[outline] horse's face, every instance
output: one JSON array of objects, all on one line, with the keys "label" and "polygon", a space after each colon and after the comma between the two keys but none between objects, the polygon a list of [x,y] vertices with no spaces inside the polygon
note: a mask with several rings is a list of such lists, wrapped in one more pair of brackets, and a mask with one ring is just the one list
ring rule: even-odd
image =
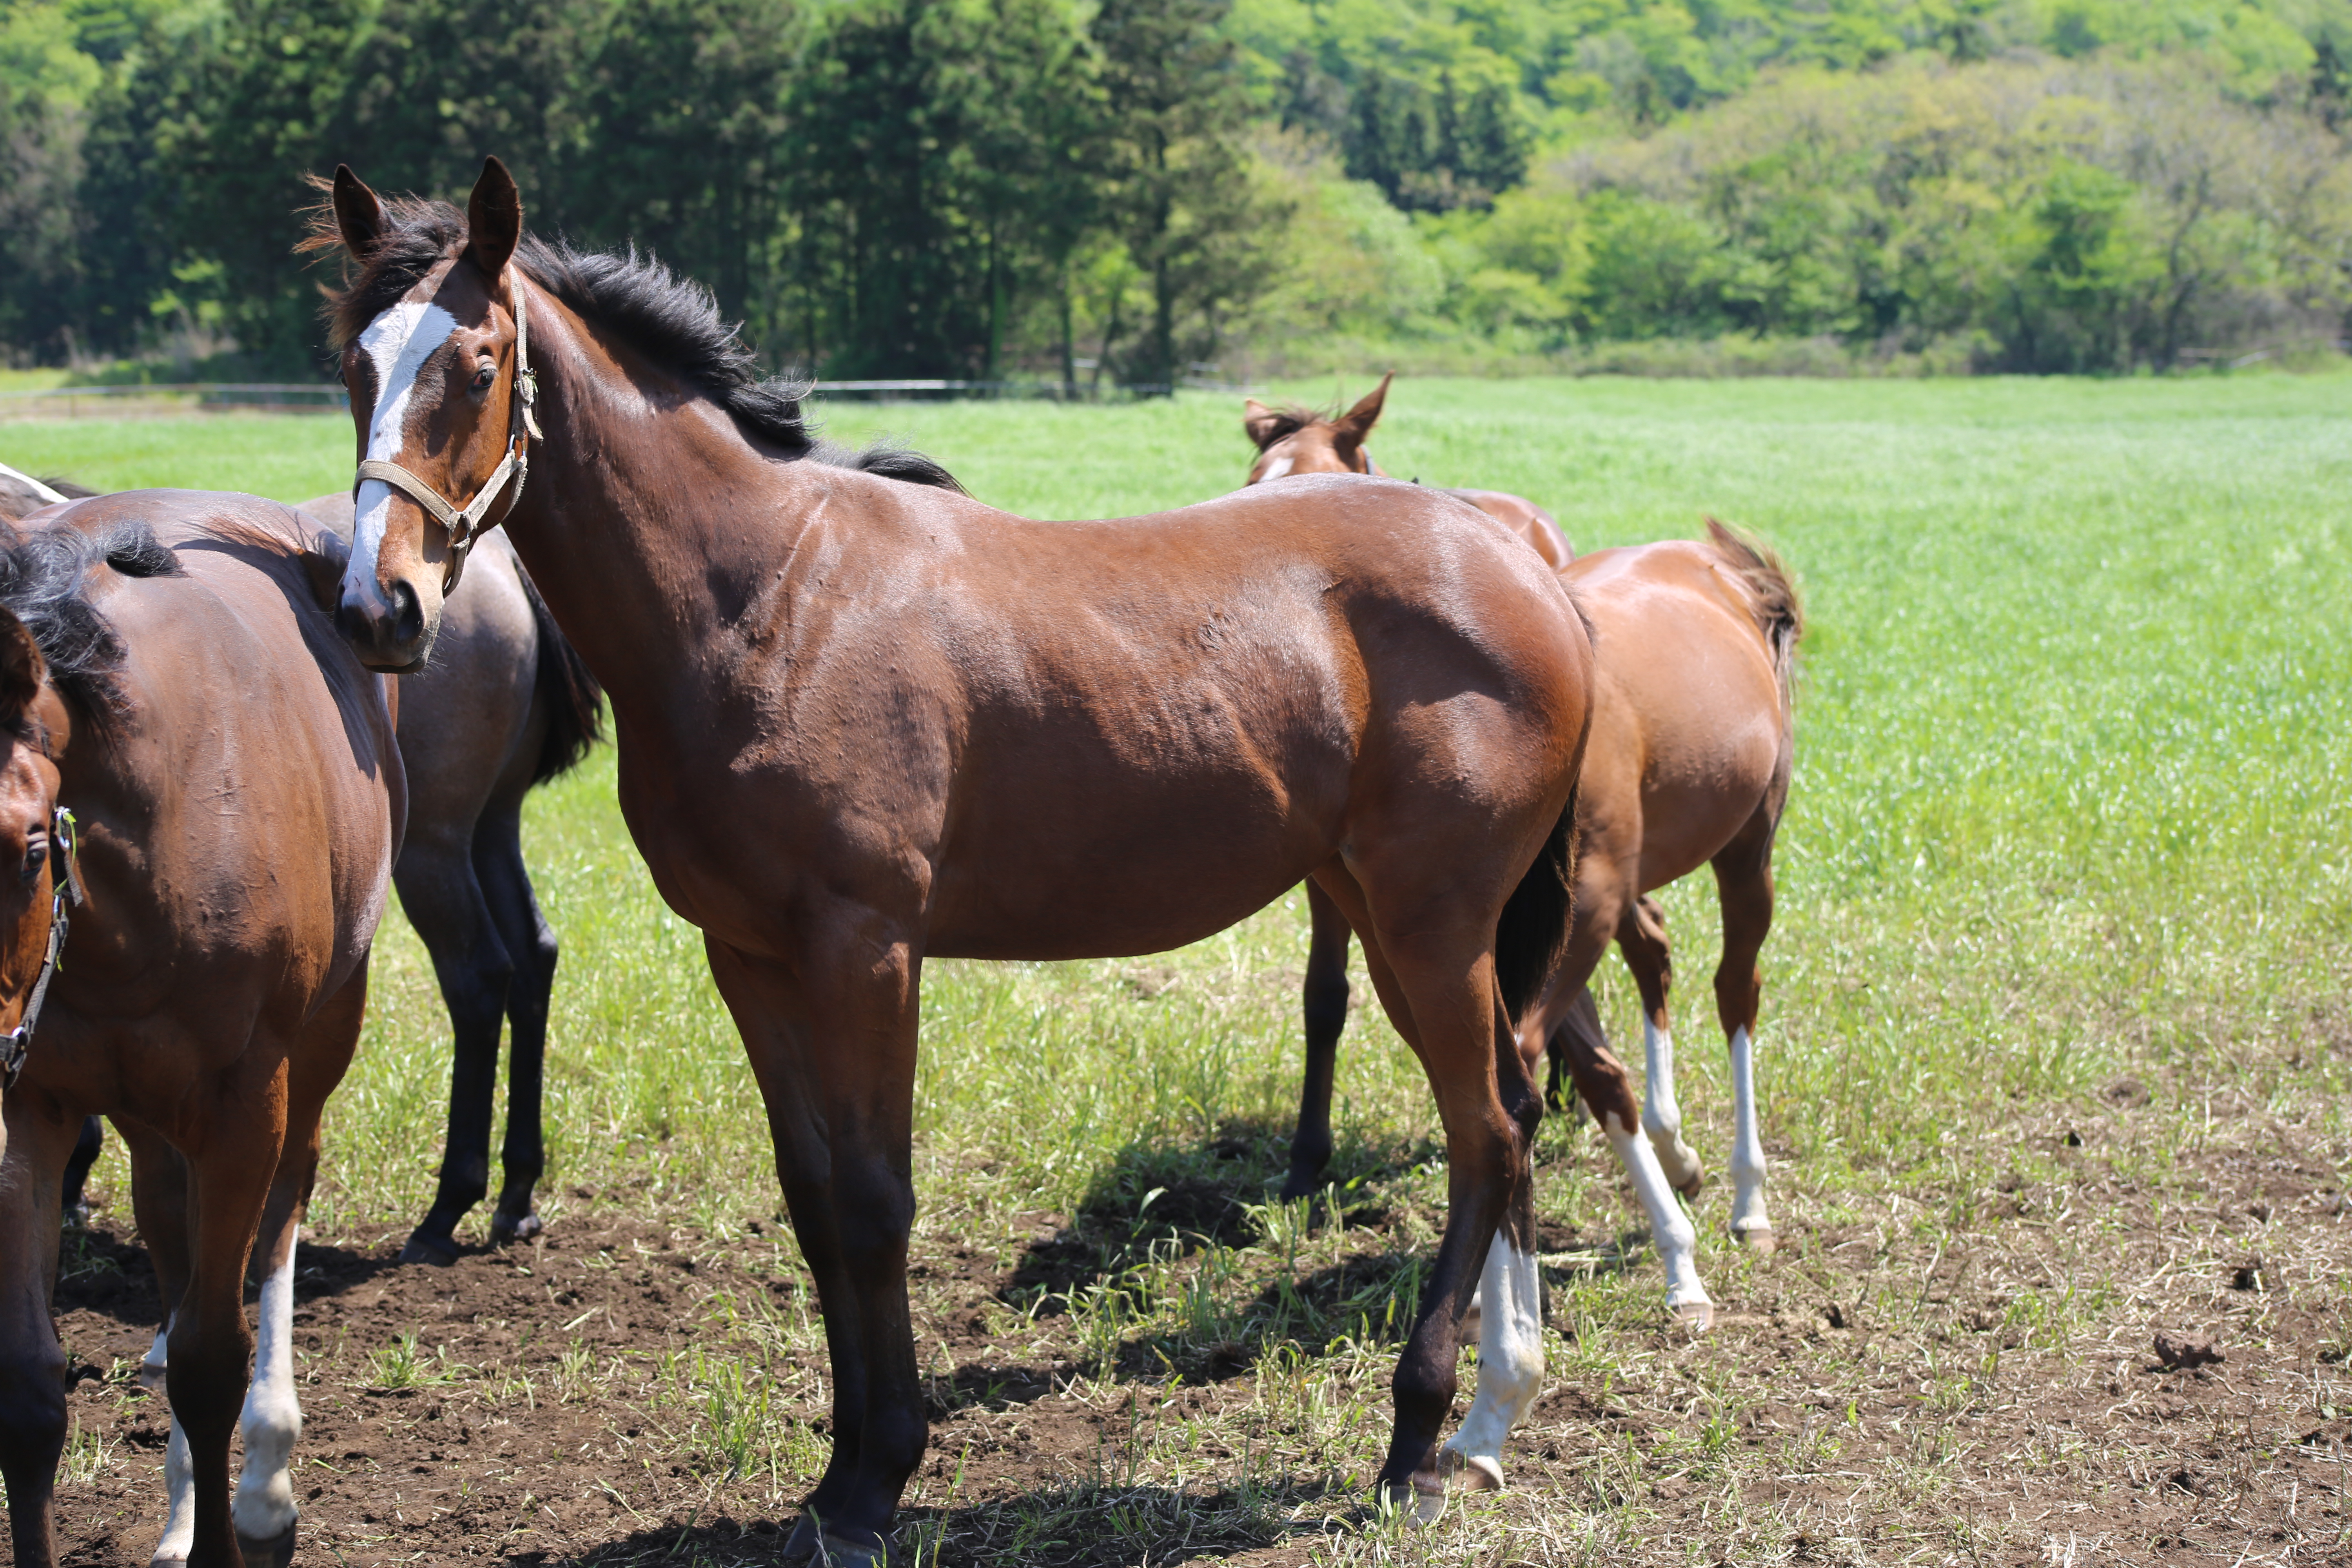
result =
[{"label": "horse's face", "polygon": [[45,961],[53,913],[53,844],[60,773],[52,755],[60,752],[70,724],[64,706],[46,679],[46,666],[31,636],[12,613],[0,608],[0,1037],[18,1026]]},{"label": "horse's face", "polygon": [[1391,377],[1385,376],[1378,387],[1336,420],[1299,409],[1275,410],[1254,398],[1245,402],[1244,429],[1259,450],[1245,482],[1251,485],[1296,475],[1342,473],[1378,473],[1363,444],[1380,416]]},{"label": "horse's face", "polygon": [[[467,240],[356,334],[342,351],[341,377],[349,392],[361,458],[396,465],[460,511],[495,485],[500,489],[478,527],[496,527],[510,506],[516,481],[500,467],[516,445],[518,288],[506,265],[520,235],[520,205],[511,180],[495,163],[473,193]],[[386,671],[415,671],[427,662],[460,549],[446,524],[408,490],[370,476],[356,486],[354,539],[340,589],[336,620],[368,666]],[[333,205],[348,248],[363,258],[382,234],[383,216],[376,196],[345,169],[338,169]]]}]

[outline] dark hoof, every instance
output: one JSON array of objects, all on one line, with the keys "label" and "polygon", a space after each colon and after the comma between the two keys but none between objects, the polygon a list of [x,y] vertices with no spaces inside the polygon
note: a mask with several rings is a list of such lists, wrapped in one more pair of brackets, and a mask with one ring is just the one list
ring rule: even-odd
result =
[{"label": "dark hoof", "polygon": [[814,1515],[804,1511],[797,1521],[779,1557],[787,1562],[813,1561],[832,1568],[880,1568],[887,1560],[887,1548],[878,1535],[855,1537],[821,1529]]},{"label": "dark hoof", "polygon": [[402,1264],[426,1264],[445,1268],[454,1265],[460,1253],[453,1237],[430,1237],[420,1231],[412,1235],[403,1250],[400,1260]]},{"label": "dark hoof", "polygon": [[160,1553],[151,1558],[149,1568],[184,1568],[187,1559],[184,1556],[166,1556]]},{"label": "dark hoof", "polygon": [[1286,1182],[1279,1191],[1278,1199],[1286,1204],[1311,1196],[1320,1190],[1320,1183],[1311,1180],[1303,1181],[1295,1176]]},{"label": "dark hoof", "polygon": [[490,1231],[491,1246],[502,1247],[520,1242],[527,1242],[541,1234],[543,1226],[541,1217],[534,1213],[527,1213],[518,1218],[510,1219],[502,1214],[493,1216]]},{"label": "dark hoof", "polygon": [[63,1218],[64,1227],[69,1232],[83,1232],[88,1230],[91,1217],[91,1209],[87,1202],[76,1202],[65,1209]]},{"label": "dark hoof", "polygon": [[283,1532],[270,1541],[256,1541],[238,1532],[237,1539],[244,1568],[288,1568],[293,1558],[297,1529],[297,1523],[289,1523]]}]

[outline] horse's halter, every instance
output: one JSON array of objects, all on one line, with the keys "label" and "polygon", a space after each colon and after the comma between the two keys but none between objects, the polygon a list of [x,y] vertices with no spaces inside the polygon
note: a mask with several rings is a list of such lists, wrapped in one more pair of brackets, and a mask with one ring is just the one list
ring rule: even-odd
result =
[{"label": "horse's halter", "polygon": [[0,1037],[0,1090],[13,1089],[28,1055],[32,1039],[51,982],[59,966],[69,922],[69,909],[84,903],[85,894],[79,868],[79,841],[75,819],[70,810],[59,805],[53,812],[49,849],[53,884],[52,917],[45,957],[17,1026]]},{"label": "horse's halter", "polygon": [[488,529],[481,522],[511,478],[513,482],[509,511],[520,501],[528,474],[530,441],[543,438],[533,415],[538,385],[528,358],[528,313],[519,272],[509,273],[516,330],[508,445],[501,461],[470,503],[461,510],[441,496],[430,484],[401,465],[389,459],[365,458],[357,466],[352,489],[355,510],[360,485],[372,478],[403,492],[442,523],[449,535],[449,555],[441,593],[446,596],[457,586],[472,543]]}]

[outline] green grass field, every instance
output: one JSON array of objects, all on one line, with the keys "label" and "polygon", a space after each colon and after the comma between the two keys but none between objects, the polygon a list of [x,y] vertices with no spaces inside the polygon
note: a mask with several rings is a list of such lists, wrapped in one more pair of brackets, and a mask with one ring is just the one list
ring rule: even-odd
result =
[{"label": "green grass field", "polygon": [[[1383,1020],[1360,1005],[1341,1049],[1339,1178],[1366,1217],[1320,1228],[1276,1207],[1220,1228],[1150,1207],[1148,1194],[1265,1205],[1296,1102],[1305,904],[1295,895],[1223,936],[1160,959],[1084,964],[929,965],[919,1111],[919,1243],[1018,1262],[1040,1233],[1094,1249],[1083,1284],[990,1294],[990,1334],[1068,1373],[1054,1397],[1105,1415],[1120,1475],[1042,1458],[990,1491],[955,1462],[969,1410],[950,1400],[934,1443],[957,1481],[926,1471],[909,1494],[914,1527],[950,1561],[1087,1562],[1047,1547],[1118,1501],[1127,1562],[1255,1552],[1250,1561],[1896,1560],[1975,1551],[2012,1562],[2074,1539],[1983,1479],[2130,1500],[2119,1448],[2019,1436],[2003,1377],[2047,1390],[2142,1345],[2164,1293],[2129,1238],[2216,1207],[2275,1136],[2339,1195],[2347,1155],[2352,958],[2352,378],[2256,377],[2115,382],[1418,382],[1396,387],[1374,450],[1393,475],[1522,491],[1549,507],[1579,548],[1690,535],[1711,512],[1780,548],[1807,593],[1796,776],[1781,841],[1759,1068],[1783,1253],[1759,1263],[1721,1237],[1728,1183],[1697,1200],[1702,1270],[1735,1326],[1845,1301],[1885,1325],[1874,1350],[1817,1347],[1799,1385],[1904,1392],[1894,1438],[1864,1440],[1864,1394],[1801,1437],[1738,1440],[1781,1393],[1727,1335],[1691,1352],[1659,1323],[1657,1274],[1615,1168],[1589,1131],[1546,1128],[1542,1213],[1587,1242],[1553,1261],[1553,1376],[1588,1404],[1555,1407],[1514,1488],[1413,1537],[1357,1507],[1387,1430],[1386,1371],[1414,1276],[1358,1269],[1428,1247],[1443,1187],[1426,1088]],[[550,1227],[627,1209],[723,1249],[778,1212],[761,1109],[691,931],[659,905],[618,821],[609,749],[532,802],[527,848],[562,948],[549,1068]],[[1206,499],[1239,483],[1248,458],[1234,399],[1191,395],[1147,406],[842,405],[824,411],[836,438],[888,435],[939,457],[986,501],[1043,517],[1140,511]],[[698,1554],[731,1562],[691,1500],[748,1521],[785,1511],[810,1473],[824,1368],[809,1321],[772,1309],[794,1275],[782,1256],[709,1291],[694,1341],[740,1348],[733,1372],[634,1352],[612,1361],[613,1386],[666,1416],[664,1460],[698,1480],[662,1506]],[[383,933],[368,1036],[331,1119],[313,1233],[369,1245],[404,1232],[428,1197],[446,1086],[445,1018],[419,944],[396,920]],[[0,425],[0,461],[107,488],[179,483],[301,499],[347,483],[352,437],[341,416]],[[2243,1423],[2257,1449],[2352,1408],[2342,1250],[2319,1249],[2303,1276],[2273,1267],[2264,1310],[2295,1310],[2296,1391]],[[1727,1153],[1728,1081],[1713,1022],[1714,894],[1702,877],[1673,889],[1684,1106],[1712,1171]],[[2340,1431],[2333,1502],[2276,1482],[2287,1552],[2346,1550]],[[2252,1516],[2252,1481],[2189,1499],[2199,1550]],[[1632,990],[1612,958],[1602,973],[1603,1017],[1639,1053]],[[1991,1352],[1950,1350],[1972,1310],[2027,1322]],[[2008,1287],[1991,1267],[1938,1296],[1950,1256],[2028,1258]],[[1814,1518],[1790,1476],[1843,1475],[1843,1514]],[[2076,1128],[2111,1138],[2097,1181],[2064,1174]],[[1223,1390],[1209,1412],[1160,1416],[1171,1380]],[[2081,1201],[2039,1214],[2009,1194],[2072,1180]],[[1610,1409],[1648,1411],[1642,1437],[1593,1432]],[[99,1184],[128,1223],[121,1169],[111,1154]],[[926,1363],[951,1381],[958,1356],[927,1338]],[[1379,1288],[1288,1290],[1305,1275]],[[948,1312],[956,1279],[917,1285]]]}]

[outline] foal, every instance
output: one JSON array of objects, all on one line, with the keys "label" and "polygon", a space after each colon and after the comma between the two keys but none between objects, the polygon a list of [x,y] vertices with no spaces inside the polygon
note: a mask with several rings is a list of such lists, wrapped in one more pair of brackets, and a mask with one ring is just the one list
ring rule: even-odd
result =
[{"label": "foal", "polygon": [[[1510,1035],[1565,942],[1574,783],[1589,720],[1591,653],[1581,620],[1544,563],[1464,507],[1404,484],[1307,480],[1146,519],[1045,523],[822,459],[791,389],[762,382],[706,296],[646,263],[526,240],[516,186],[492,160],[463,216],[436,203],[383,202],[343,169],[317,236],[359,263],[332,308],[362,460],[358,527],[340,615],[374,664],[407,668],[426,655],[461,554],[482,527],[501,525],[614,704],[623,814],[667,903],[699,928],[763,1094],[794,1230],[816,1279],[835,1375],[834,1452],[785,1552],[876,1561],[928,1436],[907,1288],[913,1090],[921,965],[930,954],[1021,959],[1138,955],[1202,939],[1312,877],[1356,928],[1392,1020],[1426,1066],[1448,1140],[1447,1226],[1395,1383],[1396,1420],[1378,1485],[1416,1511],[1435,1510],[1453,1468],[1532,1404],[1540,1373],[1528,1152],[1541,1105]],[[1461,1314],[1483,1270],[1490,1335],[1470,1416],[1441,1460]]]},{"label": "foal", "polygon": [[[59,1230],[59,1177],[86,1116],[107,1114],[130,1143],[137,1217],[165,1289],[173,1429],[164,1464],[172,1501],[157,1563],[285,1564],[292,1554],[297,1513],[287,1461],[299,1427],[291,1340],[295,1239],[315,1174],[320,1110],[348,1064],[361,1028],[368,957],[406,805],[384,694],[313,608],[296,514],[255,498],[151,490],[73,502],[0,554],[0,590],[39,635],[77,734],[60,766],[60,794],[81,819],[81,868],[89,891],[18,1079],[0,1101],[0,1458],[18,1568],[51,1568],[54,1473],[67,1434],[63,1356],[49,1313]],[[257,1237],[263,1275],[258,1358],[241,1298]],[[232,1502],[228,1448],[243,1396],[246,1462]]]},{"label": "foal", "polygon": [[[1802,620],[1795,586],[1776,557],[1709,519],[1707,540],[1596,552],[1561,568],[1594,628],[1598,676],[1592,729],[1578,804],[1581,843],[1570,952],[1538,1006],[1519,1020],[1519,1043],[1531,1074],[1544,1047],[1571,1079],[1622,1161],[1649,1219],[1667,1279],[1669,1310],[1703,1327],[1713,1313],[1695,1263],[1696,1234],[1669,1188],[1695,1196],[1704,1173],[1681,1133],[1669,1021],[1670,954],[1661,906],[1647,894],[1707,862],[1714,867],[1724,913],[1725,948],[1716,987],[1735,1073],[1734,1237],[1767,1250],[1772,1244],[1753,1092],[1752,1035],[1761,983],[1755,964],[1771,919],[1770,848],[1786,797],[1793,745],[1788,678]],[[1312,934],[1305,989],[1306,1075],[1285,1196],[1312,1193],[1331,1153],[1329,1113],[1335,1051],[1348,1007],[1348,928],[1309,886]],[[1371,471],[1365,443],[1389,383],[1339,419],[1248,403],[1244,428],[1262,447],[1249,483],[1261,482],[1276,450],[1291,473]],[[1586,983],[1612,934],[1643,995],[1647,1072],[1638,1140],[1629,1077],[1604,1036]],[[1547,516],[1538,539],[1567,547]],[[1507,508],[1497,520],[1524,530],[1526,514]]]}]

